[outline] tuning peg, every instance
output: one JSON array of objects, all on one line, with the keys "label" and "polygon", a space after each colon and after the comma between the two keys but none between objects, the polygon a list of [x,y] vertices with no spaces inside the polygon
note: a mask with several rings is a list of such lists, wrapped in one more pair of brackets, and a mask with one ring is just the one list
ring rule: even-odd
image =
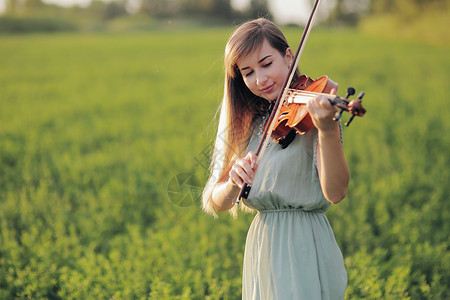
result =
[{"label": "tuning peg", "polygon": [[350,124],[353,120],[355,116],[353,113],[350,118],[345,124],[345,126],[349,126]]},{"label": "tuning peg", "polygon": [[[348,87],[347,90],[346,99],[347,99],[351,96],[355,94],[355,89],[352,87]],[[338,121],[341,117],[345,109],[341,108],[341,109],[338,113],[337,111],[333,119],[334,121]]]},{"label": "tuning peg", "polygon": [[361,100],[364,96],[365,94],[364,92],[360,92],[357,98],[358,99],[354,101],[357,103],[358,103],[357,109],[354,113],[353,111],[352,114],[350,118],[345,124],[345,126],[349,126],[350,124],[353,120],[356,115],[360,115],[360,116],[364,115],[365,111],[365,110],[361,105]]},{"label": "tuning peg", "polygon": [[349,87],[347,88],[347,92],[346,99],[347,99],[351,96],[355,94],[356,91],[355,90],[353,87]]}]

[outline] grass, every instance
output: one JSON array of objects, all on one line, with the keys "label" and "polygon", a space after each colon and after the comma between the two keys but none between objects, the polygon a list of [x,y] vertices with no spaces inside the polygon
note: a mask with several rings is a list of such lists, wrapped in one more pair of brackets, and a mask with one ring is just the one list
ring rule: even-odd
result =
[{"label": "grass", "polygon": [[[207,153],[214,136],[214,116],[222,95],[222,54],[231,28],[171,30],[121,34],[71,34],[0,36],[0,273],[0,298],[17,298],[182,299],[238,299],[240,295],[242,256],[246,232],[253,215],[243,213],[235,221],[224,212],[217,221],[201,213],[196,195],[206,178]],[[365,35],[357,31],[314,29],[299,65],[303,72],[315,78],[325,74],[340,84],[340,94],[349,86],[365,91],[364,105],[369,112],[344,130],[344,146],[352,177],[347,199],[327,212],[344,255],[349,276],[348,299],[433,299],[449,297],[448,206],[449,125],[447,103],[450,60],[448,46]],[[181,179],[190,175],[189,186],[181,186],[184,200],[170,196],[168,190],[177,189],[175,178]],[[287,28],[285,33],[293,46],[300,39],[296,29]]]}]

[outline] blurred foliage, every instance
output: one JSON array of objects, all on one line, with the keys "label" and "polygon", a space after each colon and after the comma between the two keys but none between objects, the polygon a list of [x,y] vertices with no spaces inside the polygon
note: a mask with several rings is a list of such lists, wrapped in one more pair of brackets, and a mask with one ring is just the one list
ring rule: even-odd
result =
[{"label": "blurred foliage", "polygon": [[[49,27],[56,22],[71,24],[71,29],[75,27],[81,30],[114,30],[115,26],[109,26],[117,19],[121,19],[123,23],[128,23],[128,29],[144,29],[153,28],[155,24],[162,26],[169,22],[182,20],[183,23],[196,26],[229,24],[234,19],[247,19],[262,16],[269,16],[266,0],[251,0],[252,4],[246,11],[238,11],[233,9],[229,0],[206,0],[202,1],[192,0],[141,0],[137,6],[136,1],[126,0],[114,0],[110,1],[92,0],[87,7],[74,6],[70,7],[63,7],[52,4],[47,4],[40,0],[7,0],[5,14],[0,17],[3,21],[0,25],[0,32],[16,32],[20,30],[9,30],[16,27],[29,28],[28,18],[38,18],[42,24],[48,19]],[[50,31],[44,26],[37,26],[29,31]],[[67,30],[63,25],[56,28],[62,31]],[[21,21],[26,24],[22,26],[17,24]],[[146,24],[143,24],[144,19]]]},{"label": "blurred foliage", "polygon": [[[246,20],[259,17],[272,18],[267,0],[250,0],[249,5],[244,10],[237,10],[232,7],[231,0],[144,0],[140,1],[132,0],[94,0],[86,7],[62,7],[45,3],[40,0],[7,0],[5,14],[0,17],[0,33],[48,32],[57,31],[93,31],[128,32],[132,31],[155,30],[167,28],[186,28],[236,25]],[[421,39],[428,42],[443,44],[450,44],[449,22],[450,18],[450,0],[336,0],[327,17],[321,21],[321,26],[336,27],[358,27],[367,34],[384,35],[394,38]]]},{"label": "blurred foliage", "polygon": [[450,45],[450,32],[448,29],[450,26],[450,0],[413,1],[407,0],[385,1],[373,1],[371,9],[371,14],[367,17],[361,20],[359,24],[360,29],[364,32],[392,38],[406,38],[412,40],[419,40],[437,44],[441,44]]},{"label": "blurred foliage", "polygon": [[0,18],[0,33],[19,33],[42,32],[71,31],[78,30],[75,24],[66,20],[60,18],[50,17],[36,17],[34,16],[25,18],[9,15]]},{"label": "blurred foliage", "polygon": [[[215,128],[214,116],[223,92],[223,48],[232,29],[228,27],[190,30],[164,30],[124,34],[78,33],[46,35],[0,36],[0,220],[0,299],[240,299],[242,258],[246,233],[253,214],[241,214],[234,220],[225,212],[216,220],[200,211],[198,195],[206,178],[206,166]],[[367,92],[364,100],[368,113],[344,130],[344,149],[351,171],[351,182],[346,200],[332,207],[327,213],[344,256],[349,278],[347,299],[450,299],[449,204],[449,169],[450,127],[447,102],[450,61],[447,46],[364,35],[354,30],[316,28],[303,54],[300,69],[314,78],[326,74],[339,83],[341,94],[348,85]],[[299,39],[298,28],[285,28],[288,39],[294,46]],[[186,198],[182,201],[168,192],[177,192]],[[185,173],[193,175],[186,181]]]}]

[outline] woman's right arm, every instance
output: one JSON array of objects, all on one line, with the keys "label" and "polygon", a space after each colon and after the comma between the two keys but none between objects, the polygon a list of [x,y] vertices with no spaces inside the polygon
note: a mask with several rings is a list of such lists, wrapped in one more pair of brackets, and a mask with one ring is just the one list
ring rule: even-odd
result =
[{"label": "woman's right arm", "polygon": [[216,184],[212,192],[212,204],[217,211],[224,211],[232,208],[237,198],[244,183],[251,184],[255,175],[257,157],[253,151],[250,151],[244,158],[238,159],[235,161],[227,175],[220,181]]},{"label": "woman's right arm", "polygon": [[231,182],[231,179],[223,182],[218,182],[215,186],[212,193],[212,203],[214,207],[218,212],[223,211],[231,209],[240,191],[239,187]]}]

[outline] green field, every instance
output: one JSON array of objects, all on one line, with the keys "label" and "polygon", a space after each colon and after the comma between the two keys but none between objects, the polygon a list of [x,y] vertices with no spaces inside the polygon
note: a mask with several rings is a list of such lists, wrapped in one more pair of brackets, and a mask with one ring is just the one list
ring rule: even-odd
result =
[{"label": "green field", "polygon": [[[0,36],[0,299],[239,299],[244,241],[253,214],[240,214],[236,220],[223,212],[217,220],[201,212],[198,194],[206,178],[206,166],[216,124],[213,119],[223,91],[222,56],[225,43],[232,29],[212,29],[119,34],[72,34]],[[347,299],[450,299],[449,211],[449,174],[450,124],[448,83],[450,66],[449,47],[365,36],[355,31],[314,29],[299,65],[302,71],[315,78],[326,74],[339,83],[341,95],[349,85],[365,92],[366,116],[344,129],[344,146],[351,172],[351,182],[347,197],[341,204],[331,207],[327,213],[344,256],[349,278]],[[289,28],[285,33],[294,46],[299,40],[298,30]]]}]

